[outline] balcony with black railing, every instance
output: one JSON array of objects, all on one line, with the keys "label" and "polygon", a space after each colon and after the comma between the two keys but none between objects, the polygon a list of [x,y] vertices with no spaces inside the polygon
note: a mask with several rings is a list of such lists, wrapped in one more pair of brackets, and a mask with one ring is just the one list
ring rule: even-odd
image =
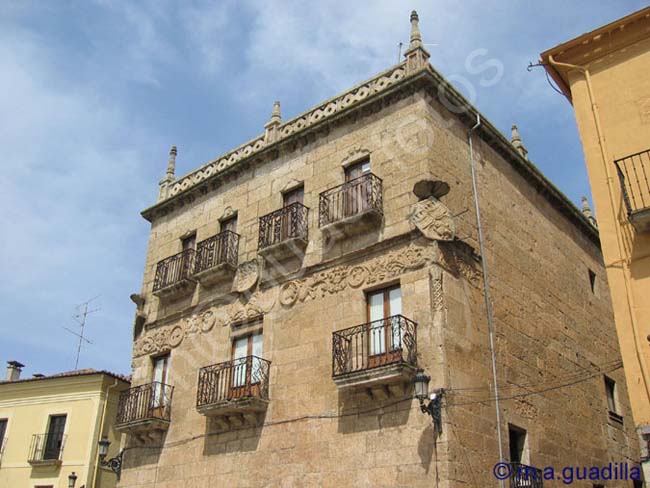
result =
[{"label": "balcony with black railing", "polygon": [[31,441],[28,460],[29,464],[34,466],[43,465],[56,465],[61,463],[66,439],[66,435],[62,433],[56,432],[57,433],[34,434]]},{"label": "balcony with black railing", "polygon": [[417,367],[417,323],[401,315],[395,315],[390,317],[359,325],[333,333],[332,359],[333,379],[339,388],[356,387],[370,387],[374,385],[387,385],[406,382],[415,374]]},{"label": "balcony with black railing", "polygon": [[169,425],[173,390],[172,386],[158,382],[154,382],[134,387],[121,393],[119,397],[115,429],[123,431],[136,432],[147,432],[166,431]]},{"label": "balcony with black railing", "polygon": [[543,488],[543,474],[541,469],[523,464],[512,462],[510,465],[510,488]]},{"label": "balcony with black railing", "polygon": [[197,409],[202,415],[217,417],[227,417],[226,422],[237,422],[239,418],[255,421],[257,413],[265,411],[269,401],[269,385],[270,361],[252,355],[221,363],[204,367],[199,370],[197,393]]},{"label": "balcony with black railing", "polygon": [[302,257],[308,242],[308,217],[309,209],[301,203],[295,202],[269,214],[259,217],[259,231],[258,252],[265,256],[272,256],[278,259],[283,259],[291,256]]},{"label": "balcony with black railing", "polygon": [[176,298],[190,293],[194,288],[195,282],[192,276],[194,263],[194,249],[186,249],[157,263],[153,287],[153,294],[161,298]]},{"label": "balcony with black railing", "polygon": [[624,203],[627,211],[628,218],[638,232],[650,232],[650,149],[616,160],[615,163],[620,184]]},{"label": "balcony with black railing", "polygon": [[193,275],[202,285],[210,286],[225,281],[232,278],[237,267],[238,261],[239,234],[226,230],[209,238],[199,242],[196,247]]},{"label": "balcony with black railing", "polygon": [[372,173],[368,173],[321,193],[319,199],[319,225],[323,231],[329,234],[335,234],[337,230],[346,235],[366,232],[370,228],[380,225],[383,215],[382,180]]}]

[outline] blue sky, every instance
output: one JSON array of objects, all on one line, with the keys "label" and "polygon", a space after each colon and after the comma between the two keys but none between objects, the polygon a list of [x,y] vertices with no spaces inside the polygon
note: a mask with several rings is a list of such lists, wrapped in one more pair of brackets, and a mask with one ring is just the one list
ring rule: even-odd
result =
[{"label": "blue sky", "polygon": [[[570,104],[550,88],[541,69],[527,72],[525,67],[546,49],[645,6],[645,1],[596,2],[589,0],[531,2],[476,0],[380,1],[372,2],[328,1],[264,1],[177,2],[165,1],[3,1],[0,13],[0,146],[2,161],[0,268],[0,360],[18,360],[26,364],[25,375],[73,369],[77,342],[62,327],[74,328],[75,305],[100,294],[94,304],[102,308],[88,320],[87,335],[94,342],[82,350],[80,366],[129,373],[134,306],[128,296],[140,290],[149,225],[138,213],[155,202],[158,181],[164,173],[170,145],[178,145],[177,175],[182,175],[262,132],[275,99],[281,100],[285,120],[396,63],[398,42],[408,42],[410,9],[418,9],[423,38],[431,55],[431,63],[459,87],[498,128],[509,136],[511,123],[517,123],[531,160],[575,202],[589,193],[583,156]],[[486,75],[471,68],[493,59],[504,69],[498,83],[485,83]]]}]

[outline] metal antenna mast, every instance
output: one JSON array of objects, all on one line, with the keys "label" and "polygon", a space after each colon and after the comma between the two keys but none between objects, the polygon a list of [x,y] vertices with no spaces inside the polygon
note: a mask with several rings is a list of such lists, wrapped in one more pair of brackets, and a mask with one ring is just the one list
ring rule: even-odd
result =
[{"label": "metal antenna mast", "polygon": [[91,344],[93,343],[84,336],[84,335],[87,316],[100,310],[100,308],[89,310],[89,304],[100,296],[97,296],[75,307],[78,313],[72,316],[79,325],[80,329],[79,333],[63,326],[65,330],[78,337],[78,343],[75,364],[75,370],[78,369],[78,365],[79,361],[82,344],[84,342]]}]

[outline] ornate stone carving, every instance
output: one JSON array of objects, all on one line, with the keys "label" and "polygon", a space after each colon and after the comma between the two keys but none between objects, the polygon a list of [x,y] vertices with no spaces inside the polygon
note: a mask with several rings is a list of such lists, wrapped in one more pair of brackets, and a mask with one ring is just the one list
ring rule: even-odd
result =
[{"label": "ornate stone carving", "polygon": [[440,243],[440,264],[457,276],[463,276],[472,286],[476,287],[480,286],[482,278],[479,270],[480,266],[474,256],[472,247],[461,241],[455,241],[452,243]]},{"label": "ornate stone carving", "polygon": [[532,419],[538,416],[538,411],[534,405],[524,398],[518,398],[514,400],[514,410],[521,416],[528,419]]},{"label": "ornate stone carving", "polygon": [[[238,300],[228,304],[213,306],[201,312],[182,319],[175,324],[154,329],[135,341],[133,357],[152,354],[178,347],[189,336],[210,333],[217,325],[221,326],[256,318],[273,311],[278,300],[283,307],[292,307],[297,303],[339,293],[347,289],[373,285],[395,278],[406,272],[421,268],[429,263],[439,262],[442,257],[437,244],[431,243],[427,245],[413,243],[405,247],[377,257],[364,264],[348,266],[341,265],[316,273],[308,278],[293,280],[285,283],[281,286],[262,290],[258,288],[252,293],[242,293]],[[438,269],[439,285],[439,293],[442,294],[441,271]],[[454,259],[453,251],[447,251],[452,257],[447,259]]]},{"label": "ornate stone carving", "polygon": [[436,240],[450,241],[454,239],[456,231],[455,221],[449,209],[441,202],[434,197],[430,197],[415,204],[413,211],[409,217],[411,221],[422,234],[429,239]]},{"label": "ornate stone carving", "polygon": [[260,274],[260,265],[257,259],[256,259],[239,264],[237,269],[233,283],[233,290],[239,293],[243,293],[252,289],[258,281]]},{"label": "ornate stone carving", "polygon": [[213,306],[204,311],[182,319],[174,325],[165,326],[151,331],[142,338],[136,341],[134,347],[134,357],[153,354],[179,347],[185,339],[193,335],[207,334],[217,325],[221,326],[262,316],[273,309],[277,300],[277,289],[271,289],[264,291],[257,291],[247,300],[236,301],[227,305]]},{"label": "ornate stone carving", "polygon": [[291,178],[282,188],[281,192],[284,193],[288,192],[299,187],[303,185],[305,183],[302,181],[296,180],[295,178]]},{"label": "ornate stone carving", "polygon": [[370,155],[370,151],[361,147],[360,145],[356,145],[349,150],[346,156],[341,163],[343,166],[347,166],[358,161],[367,157]]},{"label": "ornate stone carving", "polygon": [[338,266],[316,274],[308,278],[288,282],[282,285],[280,289],[279,301],[285,307],[290,307],[299,302],[303,302],[338,293],[349,287],[357,288],[363,285],[370,285],[391,279],[405,272],[422,267],[427,263],[435,261],[436,253],[436,246],[422,246],[411,243],[407,248],[391,252],[364,265],[346,266]]},{"label": "ornate stone carving", "polygon": [[443,296],[443,284],[442,269],[438,267],[433,267],[429,273],[430,281],[431,301],[432,307],[434,312],[439,312],[443,311],[444,307]]},{"label": "ornate stone carving", "polygon": [[372,95],[384,91],[402,79],[406,76],[405,63],[404,61],[363,84],[354,88],[334,99],[328,101],[302,115],[288,121],[276,128],[277,134],[276,139],[265,141],[265,134],[261,135],[203,166],[170,184],[168,193],[161,197],[161,201],[167,198],[178,194],[194,186],[212,176],[259,152],[270,144],[288,137],[319,122],[324,119],[368,98]]},{"label": "ornate stone carving", "polygon": [[229,219],[235,215],[236,215],[236,212],[232,207],[228,206],[224,209],[224,211],[222,215],[219,220],[221,221]]}]

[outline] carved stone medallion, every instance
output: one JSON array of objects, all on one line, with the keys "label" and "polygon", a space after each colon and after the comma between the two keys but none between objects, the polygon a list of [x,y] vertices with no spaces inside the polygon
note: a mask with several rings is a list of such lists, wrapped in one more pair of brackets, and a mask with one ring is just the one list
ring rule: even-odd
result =
[{"label": "carved stone medallion", "polygon": [[409,217],[411,221],[420,232],[427,238],[433,240],[450,241],[454,238],[456,231],[454,218],[448,208],[441,202],[434,197],[430,197],[420,201],[414,206],[414,210]]},{"label": "carved stone medallion", "polygon": [[239,265],[237,269],[233,284],[233,290],[240,293],[243,293],[253,288],[258,281],[260,273],[258,260],[254,260],[244,262]]}]

